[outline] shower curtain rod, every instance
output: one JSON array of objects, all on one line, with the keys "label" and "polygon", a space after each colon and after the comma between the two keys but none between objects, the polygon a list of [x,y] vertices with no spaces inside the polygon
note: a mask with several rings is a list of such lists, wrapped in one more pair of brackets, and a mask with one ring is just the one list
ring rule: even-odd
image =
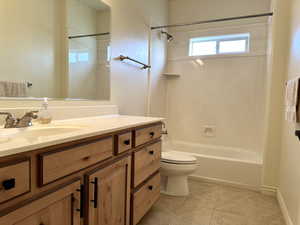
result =
[{"label": "shower curtain rod", "polygon": [[197,25],[201,24],[212,23],[226,21],[236,20],[252,18],[261,17],[273,16],[273,12],[271,12],[269,13],[258,14],[243,16],[235,17],[231,17],[219,19],[209,20],[195,22],[191,23],[177,24],[167,25],[151,27],[151,30],[166,28],[179,27],[186,26]]},{"label": "shower curtain rod", "polygon": [[101,36],[108,35],[111,33],[107,32],[105,33],[101,33],[93,34],[83,35],[71,36],[67,37],[70,39],[81,38],[90,37]]}]

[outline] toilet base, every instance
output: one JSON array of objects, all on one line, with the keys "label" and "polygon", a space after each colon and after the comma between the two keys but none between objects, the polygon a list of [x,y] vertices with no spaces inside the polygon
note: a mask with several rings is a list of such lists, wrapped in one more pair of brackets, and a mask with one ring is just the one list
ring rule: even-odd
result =
[{"label": "toilet base", "polygon": [[189,195],[188,178],[187,176],[163,176],[162,179],[162,184],[161,193],[164,194],[172,196],[187,196]]}]

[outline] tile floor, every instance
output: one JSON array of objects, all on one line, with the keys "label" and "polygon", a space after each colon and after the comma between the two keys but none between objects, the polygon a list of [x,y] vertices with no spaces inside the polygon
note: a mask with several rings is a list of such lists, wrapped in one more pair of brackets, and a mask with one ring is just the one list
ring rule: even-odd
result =
[{"label": "tile floor", "polygon": [[196,181],[190,181],[190,196],[186,197],[173,197],[162,195],[160,200],[156,203],[149,213],[143,218],[139,225],[285,225],[279,206],[275,197],[263,195],[257,192],[237,188],[228,186],[209,183],[204,183]]}]

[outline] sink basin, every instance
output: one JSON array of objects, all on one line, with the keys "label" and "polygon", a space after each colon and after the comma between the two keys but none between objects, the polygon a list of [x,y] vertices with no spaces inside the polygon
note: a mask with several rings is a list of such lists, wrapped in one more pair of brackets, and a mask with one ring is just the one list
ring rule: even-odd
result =
[{"label": "sink basin", "polygon": [[64,134],[78,131],[83,129],[83,127],[79,126],[40,126],[42,127],[36,126],[31,126],[33,127],[23,128],[2,129],[0,129],[0,144],[5,143],[17,138],[34,138],[45,137]]},{"label": "sink basin", "polygon": [[17,136],[49,136],[58,135],[68,133],[78,131],[82,129],[81,127],[32,127],[28,129],[18,133]]}]

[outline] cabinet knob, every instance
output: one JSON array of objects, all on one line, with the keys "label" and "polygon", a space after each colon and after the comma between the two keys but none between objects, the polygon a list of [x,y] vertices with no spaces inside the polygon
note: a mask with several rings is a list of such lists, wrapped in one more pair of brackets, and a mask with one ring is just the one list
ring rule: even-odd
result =
[{"label": "cabinet knob", "polygon": [[5,190],[9,190],[15,188],[15,186],[16,182],[14,178],[12,179],[4,180],[2,183],[2,185],[4,189]]},{"label": "cabinet knob", "polygon": [[90,156],[87,156],[85,157],[81,160],[86,161],[90,160]]},{"label": "cabinet knob", "polygon": [[130,145],[130,140],[125,140],[124,143],[126,145]]},{"label": "cabinet knob", "polygon": [[154,187],[151,185],[149,186],[148,187],[149,190],[153,190]]},{"label": "cabinet knob", "polygon": [[150,155],[154,155],[154,151],[152,150],[150,151],[149,152]]},{"label": "cabinet knob", "polygon": [[151,137],[152,139],[155,135],[155,132],[150,132],[149,134]]}]

